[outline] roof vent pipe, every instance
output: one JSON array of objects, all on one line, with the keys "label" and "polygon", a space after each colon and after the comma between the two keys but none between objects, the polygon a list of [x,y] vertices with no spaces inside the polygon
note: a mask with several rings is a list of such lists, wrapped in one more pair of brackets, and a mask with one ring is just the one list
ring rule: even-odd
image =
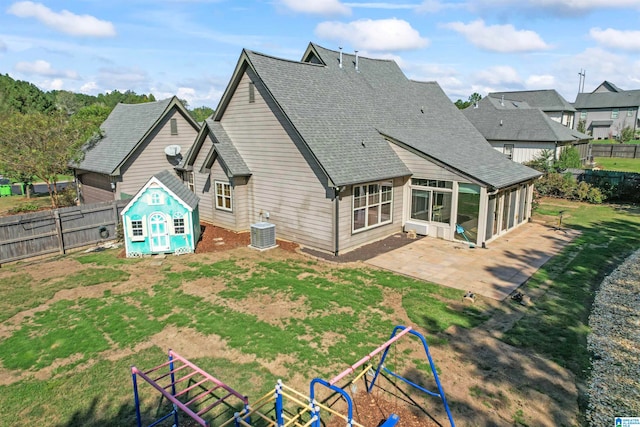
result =
[{"label": "roof vent pipe", "polygon": [[359,58],[358,56],[358,52],[359,51],[355,50],[355,68],[356,72],[359,72],[359,61],[358,63]]},{"label": "roof vent pipe", "polygon": [[339,47],[339,68],[343,68],[343,54],[342,47]]}]

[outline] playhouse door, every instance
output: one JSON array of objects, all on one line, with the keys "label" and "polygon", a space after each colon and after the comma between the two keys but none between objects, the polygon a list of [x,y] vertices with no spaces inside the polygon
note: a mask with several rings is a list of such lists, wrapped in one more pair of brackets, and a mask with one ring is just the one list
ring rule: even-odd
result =
[{"label": "playhouse door", "polygon": [[167,219],[162,213],[153,213],[149,219],[150,241],[150,248],[152,252],[167,251],[170,247]]}]

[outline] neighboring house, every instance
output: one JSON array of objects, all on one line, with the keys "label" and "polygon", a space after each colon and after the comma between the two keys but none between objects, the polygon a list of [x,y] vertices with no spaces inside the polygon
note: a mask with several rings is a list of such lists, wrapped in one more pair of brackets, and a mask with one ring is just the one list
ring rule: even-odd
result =
[{"label": "neighboring house", "polygon": [[579,121],[584,121],[584,129],[596,139],[605,139],[619,137],[624,128],[629,127],[635,134],[640,125],[640,119],[638,113],[640,105],[640,90],[624,90],[605,80],[592,93],[579,93],[574,104],[577,111],[576,116],[576,126]]},{"label": "neighboring house", "polygon": [[128,257],[133,257],[151,254],[164,253],[174,253],[178,254],[194,252],[200,235],[200,230],[198,206],[198,197],[185,186],[181,180],[176,177],[174,173],[166,170],[151,177],[129,202],[121,212],[126,252]]},{"label": "neighboring house", "polygon": [[[103,137],[95,143],[84,147],[84,159],[74,167],[79,189],[81,203],[91,203],[130,198],[143,186],[152,175],[167,169],[172,169],[189,150],[199,130],[199,124],[194,121],[178,98],[175,97],[161,101],[137,104],[118,104],[101,126]],[[176,147],[180,147],[179,153]]]},{"label": "neighboring house", "polygon": [[456,223],[463,225],[469,237],[478,244],[489,241],[528,220],[530,215],[533,181],[541,174],[531,169],[510,161],[493,149],[435,83],[408,80],[394,61],[362,58],[310,44],[300,61],[293,61],[244,50],[213,117],[205,122],[195,143],[179,167],[186,182],[201,199],[201,220],[236,231],[248,231],[251,224],[267,220],[276,225],[278,237],[337,255],[405,229],[448,240],[465,239],[456,232]]},{"label": "neighboring house", "polygon": [[527,103],[531,107],[540,109],[553,120],[569,128],[574,128],[574,120],[576,109],[567,101],[554,89],[549,89],[545,90],[516,91],[508,92],[497,92],[491,93],[487,96],[508,101],[518,101]]},{"label": "neighboring house", "polygon": [[553,152],[554,159],[558,159],[561,151],[564,147],[581,142],[588,142],[592,137],[564,126],[553,120],[538,108],[534,108],[525,102],[496,98],[490,96],[481,100],[477,105],[466,108],[463,113],[493,147],[509,159],[519,163],[529,162],[539,157],[543,150],[549,150]]}]

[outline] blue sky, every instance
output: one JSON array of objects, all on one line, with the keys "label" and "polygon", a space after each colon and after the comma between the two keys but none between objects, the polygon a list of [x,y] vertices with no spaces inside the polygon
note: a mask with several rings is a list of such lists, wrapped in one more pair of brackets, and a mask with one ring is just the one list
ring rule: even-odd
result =
[{"label": "blue sky", "polygon": [[62,89],[92,94],[118,89],[153,94],[159,99],[175,95],[188,100],[191,107],[205,105],[215,108],[243,48],[299,61],[310,40],[333,50],[342,46],[347,53],[357,50],[364,56],[395,59],[409,78],[438,82],[451,99],[466,99],[471,93],[506,90],[557,89],[570,103],[576,99],[580,70],[586,70],[585,91],[591,91],[605,79],[624,89],[640,89],[640,0],[403,0],[396,2],[316,0],[76,0],[6,1],[0,2],[0,73],[31,82],[45,90]]}]

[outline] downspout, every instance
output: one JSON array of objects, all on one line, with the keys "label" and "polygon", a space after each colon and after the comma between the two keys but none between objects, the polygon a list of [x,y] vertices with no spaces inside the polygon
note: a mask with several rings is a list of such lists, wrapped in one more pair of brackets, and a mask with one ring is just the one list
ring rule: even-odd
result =
[{"label": "downspout", "polygon": [[333,232],[334,246],[334,256],[338,257],[339,253],[339,199],[340,187],[334,187],[334,205],[333,222],[333,226],[334,234]]}]

